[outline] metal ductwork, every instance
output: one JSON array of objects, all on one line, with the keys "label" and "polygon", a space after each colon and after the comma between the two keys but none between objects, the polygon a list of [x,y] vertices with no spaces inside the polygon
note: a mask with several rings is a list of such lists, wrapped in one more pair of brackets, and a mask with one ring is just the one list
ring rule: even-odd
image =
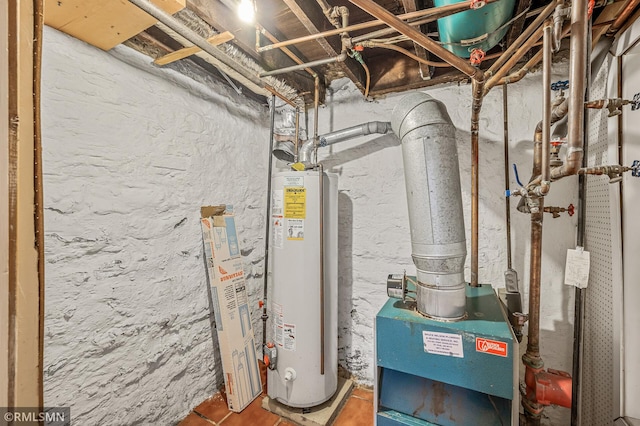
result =
[{"label": "metal ductwork", "polygon": [[412,245],[412,257],[417,270],[417,308],[419,312],[435,319],[446,320],[464,319],[466,306],[464,271],[466,252],[465,228],[463,215],[459,169],[454,127],[444,104],[423,93],[413,93],[401,99],[392,113],[392,129],[401,140],[402,146]]},{"label": "metal ductwork", "polygon": [[[331,145],[358,137],[374,134],[384,134],[392,132],[391,123],[387,122],[373,121],[328,133],[318,137],[319,147]],[[274,156],[282,161],[294,162],[295,148],[293,143],[289,141],[284,141],[277,144],[273,152]],[[309,138],[300,146],[298,161],[307,164],[313,164],[314,140]]]}]

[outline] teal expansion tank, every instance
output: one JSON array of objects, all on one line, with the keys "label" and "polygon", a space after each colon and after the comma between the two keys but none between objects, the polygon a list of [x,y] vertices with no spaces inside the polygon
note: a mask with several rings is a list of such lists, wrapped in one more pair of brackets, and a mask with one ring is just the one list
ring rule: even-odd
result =
[{"label": "teal expansion tank", "polygon": [[[470,10],[445,17],[438,20],[438,28],[440,41],[443,46],[458,56],[469,59],[471,51],[479,48],[486,52],[492,48],[502,39],[509,28],[507,24],[513,15],[515,0],[500,0],[474,10]],[[438,7],[457,3],[462,0],[434,0],[434,5]]]}]

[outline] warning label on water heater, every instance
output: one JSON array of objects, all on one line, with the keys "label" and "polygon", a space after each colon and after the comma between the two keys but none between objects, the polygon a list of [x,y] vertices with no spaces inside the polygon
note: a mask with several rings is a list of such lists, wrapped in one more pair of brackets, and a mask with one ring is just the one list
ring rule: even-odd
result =
[{"label": "warning label on water heater", "polygon": [[304,240],[304,219],[287,219],[287,240]]},{"label": "warning label on water heater", "polygon": [[284,349],[291,351],[296,351],[296,324],[289,324],[285,323],[283,328],[284,340]]},{"label": "warning label on water heater", "polygon": [[423,335],[424,351],[428,353],[455,357],[464,358],[462,336],[458,334],[426,331],[423,331]]},{"label": "warning label on water heater", "polygon": [[284,214],[285,218],[294,219],[305,219],[306,215],[306,188],[302,187],[285,187],[284,198]]}]

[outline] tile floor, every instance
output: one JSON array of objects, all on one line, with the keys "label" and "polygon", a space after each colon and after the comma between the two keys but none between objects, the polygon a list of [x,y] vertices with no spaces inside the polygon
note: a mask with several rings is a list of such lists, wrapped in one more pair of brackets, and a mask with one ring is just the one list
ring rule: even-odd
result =
[{"label": "tile floor", "polygon": [[[232,426],[295,426],[295,424],[262,408],[262,400],[267,391],[265,385],[263,395],[259,397],[240,413],[234,413],[228,410],[224,393],[219,393],[198,405],[178,426],[209,426],[213,425]],[[332,426],[373,426],[373,391],[361,388],[354,388]],[[263,383],[265,383],[266,369],[260,362]]]}]

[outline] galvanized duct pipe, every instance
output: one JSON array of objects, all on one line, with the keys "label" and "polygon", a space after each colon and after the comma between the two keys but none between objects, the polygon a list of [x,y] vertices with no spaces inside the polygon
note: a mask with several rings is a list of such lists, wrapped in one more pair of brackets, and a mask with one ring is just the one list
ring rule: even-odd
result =
[{"label": "galvanized duct pipe", "polygon": [[[391,132],[391,123],[375,121],[366,123],[325,134],[318,137],[318,146],[322,147],[358,137],[374,134],[385,134]],[[309,139],[303,143],[299,151],[298,161],[307,164],[313,164],[318,159],[313,159],[313,153],[316,147],[313,139]],[[283,153],[273,153],[279,158],[287,160],[288,156]],[[279,144],[276,149],[286,148]]]},{"label": "galvanized duct pipe", "polygon": [[462,319],[465,315],[465,286],[463,270],[466,256],[465,226],[463,216],[459,170],[454,127],[444,104],[423,93],[412,93],[402,99],[392,113],[392,127],[402,144],[412,246],[412,257],[417,269],[417,310],[423,314],[441,320]]}]

